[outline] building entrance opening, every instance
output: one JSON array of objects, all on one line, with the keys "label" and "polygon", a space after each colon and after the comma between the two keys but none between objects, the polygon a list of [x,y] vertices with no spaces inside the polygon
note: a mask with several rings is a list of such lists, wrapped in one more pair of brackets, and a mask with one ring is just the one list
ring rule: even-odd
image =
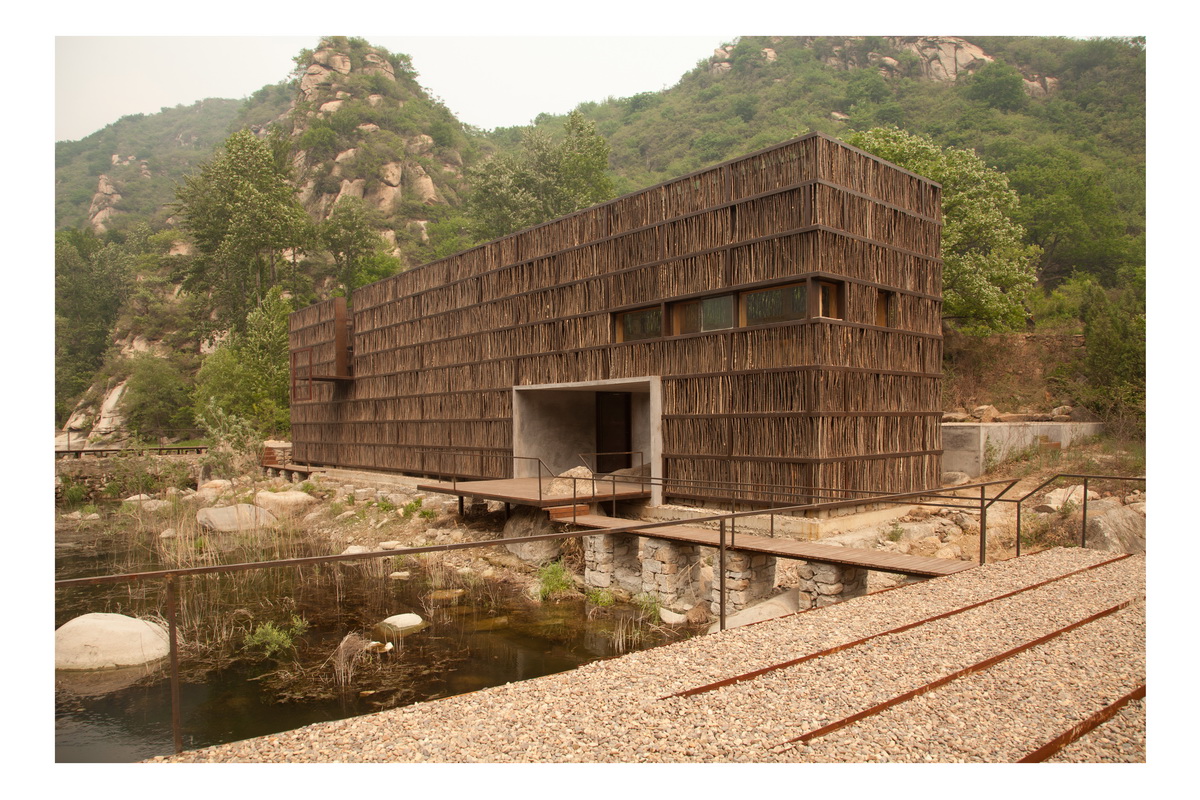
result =
[{"label": "building entrance opening", "polygon": [[596,440],[595,471],[604,474],[641,465],[633,463],[632,443],[632,395],[628,392],[596,392]]},{"label": "building entrance opening", "polygon": [[[630,469],[656,479],[662,477],[661,410],[661,381],[656,377],[632,379],[513,387],[513,477],[546,476],[547,471],[557,475],[584,465],[599,475]],[[652,503],[661,503],[661,487],[652,487]]]}]

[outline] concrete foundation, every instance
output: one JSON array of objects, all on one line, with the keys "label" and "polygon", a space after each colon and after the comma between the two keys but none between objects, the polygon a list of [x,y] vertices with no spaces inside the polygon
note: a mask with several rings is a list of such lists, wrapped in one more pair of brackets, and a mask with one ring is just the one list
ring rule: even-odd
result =
[{"label": "concrete foundation", "polygon": [[973,478],[985,474],[990,468],[1016,454],[1035,446],[1068,447],[1073,441],[1101,434],[1103,427],[1101,423],[1065,422],[993,422],[989,423],[942,423],[942,441],[943,445],[942,468],[944,472],[961,472]]}]

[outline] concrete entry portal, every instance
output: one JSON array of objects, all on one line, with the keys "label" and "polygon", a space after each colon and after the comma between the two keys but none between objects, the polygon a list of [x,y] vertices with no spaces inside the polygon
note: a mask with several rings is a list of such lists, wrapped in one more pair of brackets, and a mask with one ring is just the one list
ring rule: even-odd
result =
[{"label": "concrete entry portal", "polygon": [[[661,381],[658,377],[513,387],[513,441],[514,477],[537,477],[538,464],[531,458],[538,458],[556,475],[578,466],[587,466],[601,473],[648,463],[652,478],[662,478]],[[651,504],[658,505],[662,502],[662,486],[652,486]],[[614,454],[623,451],[633,453],[624,457]],[[610,454],[598,458],[597,453]]]}]

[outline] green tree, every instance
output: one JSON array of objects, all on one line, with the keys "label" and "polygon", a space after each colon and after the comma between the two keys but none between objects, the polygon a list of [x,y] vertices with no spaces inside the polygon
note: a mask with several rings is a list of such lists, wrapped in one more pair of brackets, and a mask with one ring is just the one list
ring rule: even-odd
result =
[{"label": "green tree", "polygon": [[1012,167],[1007,171],[1011,184],[1021,195],[1020,219],[1028,233],[1028,240],[1040,247],[1039,274],[1044,283],[1056,284],[1076,270],[1094,275],[1105,285],[1112,286],[1121,268],[1145,261],[1139,237],[1130,234],[1118,208],[1116,196],[1108,182],[1108,177],[1098,169],[1087,167],[1078,155],[1057,147],[1020,148],[1020,154],[1011,159]]},{"label": "green tree", "polygon": [[1123,270],[1120,290],[1106,290],[1093,280],[1089,280],[1083,299],[1082,312],[1085,345],[1084,372],[1087,384],[1078,392],[1085,403],[1092,406],[1102,417],[1112,431],[1144,437],[1146,405],[1146,337],[1145,268],[1140,267]]},{"label": "green tree", "polygon": [[112,243],[105,244],[89,231],[63,230],[55,236],[55,405],[57,422],[64,422],[75,401],[88,386],[112,340],[113,327],[132,285],[134,258],[126,248]]},{"label": "green tree", "polygon": [[1014,67],[998,62],[993,62],[984,66],[972,76],[965,90],[967,97],[1004,111],[1014,111],[1022,108],[1028,103],[1028,96],[1025,92],[1023,76]]},{"label": "green tree", "polygon": [[1040,249],[1024,242],[1025,230],[1015,221],[1019,211],[1019,200],[1004,174],[989,167],[971,150],[938,147],[932,140],[893,128],[877,128],[847,136],[846,142],[941,184],[943,192],[942,256],[943,260],[943,318],[969,332],[998,331],[1017,327],[1025,321],[1025,297],[1035,280],[1035,265]]},{"label": "green tree", "polygon": [[399,262],[384,252],[385,242],[376,230],[383,224],[380,215],[359,198],[345,197],[336,203],[328,219],[321,223],[318,231],[321,242],[330,253],[334,261],[337,277],[348,298],[356,287],[392,274],[399,268]]},{"label": "green tree", "polygon": [[296,200],[287,175],[285,149],[281,140],[263,141],[246,129],[229,136],[220,152],[197,173],[186,178],[176,195],[183,228],[195,243],[195,253],[188,266],[184,286],[189,291],[210,296],[216,316],[215,328],[243,328],[247,315],[279,281],[285,250],[303,250],[311,236],[309,219]]},{"label": "green tree", "polygon": [[267,293],[260,306],[248,314],[244,330],[232,332],[220,346],[205,358],[197,375],[192,401],[195,419],[208,429],[217,424],[211,409],[216,408],[225,416],[231,415],[247,422],[261,435],[286,434],[290,428],[290,366],[288,360],[288,316],[293,308],[277,288]]},{"label": "green tree", "polygon": [[174,359],[145,355],[134,358],[126,388],[121,399],[121,407],[127,427],[137,431],[145,438],[167,435],[169,431],[192,427],[191,398],[191,384],[188,370]]},{"label": "green tree", "polygon": [[467,208],[480,240],[493,239],[610,199],[615,192],[608,170],[609,145],[597,131],[594,123],[587,120],[576,110],[567,116],[563,137],[557,140],[540,130],[529,130],[523,135],[520,151],[513,156],[493,158],[468,173],[472,188],[467,198]]}]

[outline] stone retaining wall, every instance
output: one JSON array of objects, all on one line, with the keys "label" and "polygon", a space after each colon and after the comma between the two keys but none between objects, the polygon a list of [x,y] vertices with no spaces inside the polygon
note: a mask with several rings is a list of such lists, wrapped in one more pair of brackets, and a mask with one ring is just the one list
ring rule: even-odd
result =
[{"label": "stone retaining wall", "polygon": [[[713,548],[634,534],[596,534],[583,537],[585,585],[594,588],[623,591],[633,595],[644,593],[655,595],[664,608],[682,613],[701,603],[706,603],[714,616],[720,613],[720,576],[712,574],[705,564],[710,557],[715,567],[718,559]],[[775,593],[777,557],[742,551],[727,551],[725,562],[726,614],[736,613]],[[867,593],[867,571],[863,569],[800,561],[800,608],[822,607]]]}]

